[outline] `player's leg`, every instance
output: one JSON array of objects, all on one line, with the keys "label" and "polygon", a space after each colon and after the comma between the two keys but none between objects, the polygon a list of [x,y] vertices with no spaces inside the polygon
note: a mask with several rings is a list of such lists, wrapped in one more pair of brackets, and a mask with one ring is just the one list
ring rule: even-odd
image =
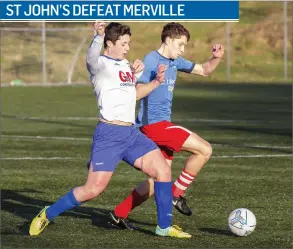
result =
[{"label": "player's leg", "polygon": [[120,202],[110,214],[110,218],[111,218],[113,224],[123,229],[133,230],[137,230],[138,228],[128,221],[127,218],[131,211],[136,207],[140,205],[148,199],[149,197],[154,195],[154,179],[152,178],[148,178],[140,184],[135,188],[132,191],[122,202]]},{"label": "player's leg", "polygon": [[[132,191],[124,200],[115,207],[113,215],[126,219],[132,210],[143,203],[150,197],[154,195],[154,179],[152,178],[148,178],[140,184],[135,188]],[[168,156],[169,153],[163,148],[161,148],[161,152],[169,159],[165,159],[170,168],[172,164],[172,160],[173,159]],[[128,228],[124,225],[120,226],[123,228]]]},{"label": "player's leg", "polygon": [[135,167],[141,170],[155,180],[154,185],[154,192],[156,204],[157,206],[158,224],[156,231],[156,234],[163,236],[171,236],[181,238],[188,238],[192,236],[184,232],[176,226],[171,226],[172,220],[172,193],[171,170],[169,166],[163,156],[161,152],[153,142],[141,133],[139,131],[138,136],[133,145],[123,159],[124,160]]},{"label": "player's leg", "polygon": [[[188,216],[192,214],[191,210],[187,204],[187,200],[184,196],[187,189],[191,184],[201,169],[209,159],[212,153],[212,148],[210,144],[196,134],[189,130],[181,126],[176,125],[166,121],[157,125],[162,127],[148,126],[150,127],[144,127],[144,133],[159,145],[169,149],[169,153],[163,153],[166,159],[173,158],[173,151],[179,152],[183,150],[193,153],[188,159],[183,170],[172,186],[173,200],[173,204],[177,210],[183,214]],[[163,127],[160,125],[165,125]]]},{"label": "player's leg", "polygon": [[179,151],[187,151],[192,153],[190,157],[186,160],[185,166],[181,173],[174,183],[172,187],[173,199],[173,204],[178,211],[183,214],[188,216],[192,215],[192,212],[188,205],[185,196],[184,198],[185,192],[194,180],[201,169],[204,166],[211,156],[212,152],[212,148],[210,144],[196,134],[190,131],[183,127],[179,126],[172,126],[175,128],[171,128],[174,136],[178,138],[173,145],[174,150]]},{"label": "player's leg", "polygon": [[113,172],[98,171],[94,172],[91,164],[86,183],[84,185],[76,187],[72,189],[53,204],[50,206],[44,208],[33,220],[30,226],[30,230],[29,231],[30,235],[39,235],[44,229],[54,218],[58,216],[62,213],[68,210],[80,205],[84,202],[92,199],[98,196],[105,189],[109,182],[113,173]]},{"label": "player's leg", "polygon": [[[179,151],[184,150],[193,153],[187,161],[183,170],[172,186],[173,200],[173,204],[178,211],[183,214],[188,216],[192,214],[192,212],[187,203],[187,201],[184,195],[186,190],[191,184],[200,170],[210,157],[212,152],[212,149],[210,144],[191,131],[183,127],[182,127],[166,121],[155,124],[146,126],[142,128],[142,132],[157,144],[160,145],[163,155],[169,163],[173,158],[173,151]],[[135,189],[132,192],[127,198],[131,198],[133,204],[132,209],[142,203],[154,193],[153,186],[153,179],[148,179]],[[124,207],[124,203],[123,202],[116,206],[115,211],[121,215],[127,216],[131,210]]]},{"label": "player's leg", "polygon": [[[153,178],[149,178],[147,179],[136,187],[133,191],[135,191],[139,196],[147,198],[144,201],[150,197],[153,196],[154,192],[154,180]],[[168,159],[165,159],[170,168],[172,164],[172,160]],[[137,206],[141,204],[142,202],[139,204],[134,206],[132,209]],[[161,151],[162,153],[162,148]]]},{"label": "player's leg", "polygon": [[[147,138],[140,132],[135,129],[136,137],[135,141],[132,146],[129,150],[124,156],[123,160],[137,168],[141,170],[150,176],[154,177],[159,182],[171,182],[171,174],[170,169],[162,157],[161,153],[156,144]],[[126,226],[124,226],[124,222],[130,211],[136,206],[140,204],[147,199],[147,191],[145,191],[146,195],[142,196],[134,190],[133,190],[131,194],[121,203],[117,206],[111,216],[114,223],[122,228],[129,228]],[[151,187],[153,193],[154,191],[154,183],[155,182],[151,181],[152,186]],[[146,181],[141,185],[147,187],[148,181]],[[160,166],[155,167],[156,164]],[[160,184],[164,186],[164,183]],[[122,219],[122,222],[119,221]]]},{"label": "player's leg", "polygon": [[[107,125],[99,124],[96,129],[93,138],[93,140],[90,166],[86,183],[83,185],[70,190],[69,192],[64,195],[52,205],[48,207],[46,207],[35,217],[30,226],[30,235],[39,235],[49,223],[51,221],[57,216],[67,210],[75,207],[99,195],[106,187],[109,182],[117,164],[122,159],[125,148],[121,144],[116,142],[119,135],[113,127],[108,127]],[[123,137],[120,141],[126,141]]]},{"label": "player's leg", "polygon": [[183,231],[180,227],[176,226],[172,226],[172,192],[171,171],[170,166],[166,162],[161,153],[159,149],[148,153],[143,156],[135,161],[134,166],[140,169],[145,173],[152,177],[153,184],[154,194],[157,210],[158,224],[156,228],[155,233],[160,236],[167,236],[181,238],[190,238],[191,235]]},{"label": "player's leg", "polygon": [[[115,207],[114,211],[114,215],[125,219],[134,208],[140,205],[144,202],[151,196],[154,194],[154,182],[153,178],[148,178],[134,189],[132,191],[124,200]],[[168,137],[164,133],[166,127],[170,126],[170,122],[164,121],[154,124],[145,126],[141,128],[142,133],[143,133],[158,145],[163,144],[167,144]],[[168,165],[171,167],[172,162],[173,158],[173,151],[163,146],[159,146],[163,155],[166,160]]]},{"label": "player's leg", "polygon": [[173,195],[177,197],[184,196],[185,191],[190,185],[193,181],[202,168],[207,162],[210,158],[212,154],[212,148],[210,144],[195,133],[191,133],[191,134],[186,140],[183,144],[181,150],[183,151],[187,151],[192,153],[190,157],[187,160],[184,168],[180,175],[174,183],[173,188]]}]

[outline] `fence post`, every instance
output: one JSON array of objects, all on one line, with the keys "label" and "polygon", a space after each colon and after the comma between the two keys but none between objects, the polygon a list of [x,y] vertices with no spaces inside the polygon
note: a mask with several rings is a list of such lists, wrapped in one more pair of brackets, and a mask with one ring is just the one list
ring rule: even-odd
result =
[{"label": "fence post", "polygon": [[285,0],[284,3],[283,9],[284,11],[284,80],[287,80],[287,1]]},{"label": "fence post", "polygon": [[68,84],[72,84],[72,77],[74,70],[75,65],[78,59],[80,53],[87,39],[85,36],[82,40],[82,41],[78,47],[74,56],[70,67],[68,73],[67,82]]},{"label": "fence post", "polygon": [[44,20],[42,23],[42,72],[43,80],[43,84],[46,84],[47,83],[46,66],[46,24]]},{"label": "fence post", "polygon": [[[2,118],[3,120],[2,115],[2,101],[0,101],[0,156],[1,158],[3,153],[2,148]],[[2,85],[2,78],[1,80],[2,74],[2,66],[0,66],[0,97],[2,93],[2,88],[1,83]],[[0,30],[0,49],[2,49],[2,39],[4,31],[3,32],[1,27]],[[2,63],[3,57],[0,58],[0,63]]]},{"label": "fence post", "polygon": [[226,22],[226,77],[227,81],[230,81],[230,23],[228,22]]}]

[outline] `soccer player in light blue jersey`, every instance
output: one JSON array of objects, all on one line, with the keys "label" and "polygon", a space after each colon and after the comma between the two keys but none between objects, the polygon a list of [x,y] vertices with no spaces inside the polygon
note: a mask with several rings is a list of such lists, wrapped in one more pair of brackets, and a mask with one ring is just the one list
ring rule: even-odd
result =
[{"label": "soccer player in light blue jersey", "polygon": [[[185,164],[184,168],[180,175],[174,183],[172,187],[173,199],[173,204],[178,211],[185,215],[190,216],[192,212],[188,205],[185,196],[185,192],[202,168],[210,158],[212,153],[212,149],[211,145],[197,134],[181,126],[171,122],[171,111],[174,87],[175,87],[178,71],[196,75],[207,76],[213,72],[220,62],[224,54],[224,49],[223,45],[217,44],[212,46],[212,58],[201,64],[197,64],[181,57],[184,51],[185,46],[190,38],[189,31],[181,24],[172,22],[165,25],[161,34],[161,45],[159,49],[151,52],[145,56],[144,61],[145,68],[142,76],[138,79],[137,92],[140,92],[144,85],[153,80],[156,76],[158,65],[163,64],[167,66],[164,81],[160,84],[147,96],[140,100],[140,107],[136,122],[142,132],[159,146],[168,164],[171,166],[173,157],[173,152],[186,151],[191,153]],[[147,199],[154,194],[154,181],[150,178],[138,186],[123,202],[116,206],[115,210],[111,214],[118,222],[120,218],[127,218],[131,210],[142,203]],[[114,223],[122,228],[127,228],[120,223],[114,221]]]},{"label": "soccer player in light blue jersey", "polygon": [[[87,57],[87,66],[96,97],[98,107],[100,111],[99,118],[93,137],[91,156],[87,180],[84,184],[73,188],[50,206],[45,208],[33,219],[29,231],[30,235],[39,235],[50,222],[62,213],[96,197],[106,188],[118,163],[122,160],[132,166],[141,170],[148,175],[155,179],[154,188],[157,209],[158,225],[155,231],[155,235],[182,238],[191,238],[190,234],[183,232],[181,228],[172,224],[172,192],[171,171],[157,145],[138,130],[135,125],[135,107],[138,96],[136,93],[136,82],[144,67],[142,61],[136,60],[131,67],[126,57],[129,50],[131,32],[129,26],[118,23],[110,23],[106,28],[104,23],[96,23],[97,36],[93,40],[88,50]],[[165,65],[159,65],[155,79],[150,84],[160,84],[164,78]],[[139,96],[144,97],[148,93],[149,85],[145,86]],[[103,45],[105,49],[103,54],[100,53]]]}]

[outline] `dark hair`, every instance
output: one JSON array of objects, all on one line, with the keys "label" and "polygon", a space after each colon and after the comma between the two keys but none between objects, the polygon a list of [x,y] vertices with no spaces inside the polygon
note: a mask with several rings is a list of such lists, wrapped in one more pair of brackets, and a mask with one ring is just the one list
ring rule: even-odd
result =
[{"label": "dark hair", "polygon": [[175,38],[178,39],[182,36],[186,36],[188,42],[190,38],[190,34],[188,30],[182,25],[178,23],[172,22],[167,24],[163,27],[163,29],[161,35],[161,40],[163,44],[165,42],[167,37],[171,37],[169,38],[173,39]]},{"label": "dark hair", "polygon": [[106,26],[105,31],[104,44],[104,48],[108,48],[107,47],[106,41],[110,41],[114,44],[120,38],[118,37],[128,34],[130,37],[131,35],[131,31],[129,26],[128,25],[124,25],[116,22],[112,22]]}]

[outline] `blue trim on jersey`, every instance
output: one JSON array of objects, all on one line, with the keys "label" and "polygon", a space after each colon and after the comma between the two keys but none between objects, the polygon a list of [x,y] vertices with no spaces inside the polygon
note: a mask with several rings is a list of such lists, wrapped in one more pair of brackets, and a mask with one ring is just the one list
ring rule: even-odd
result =
[{"label": "blue trim on jersey", "polygon": [[104,55],[100,55],[107,58],[108,59],[116,61],[122,61],[122,60],[117,59],[107,56],[103,54]]}]

